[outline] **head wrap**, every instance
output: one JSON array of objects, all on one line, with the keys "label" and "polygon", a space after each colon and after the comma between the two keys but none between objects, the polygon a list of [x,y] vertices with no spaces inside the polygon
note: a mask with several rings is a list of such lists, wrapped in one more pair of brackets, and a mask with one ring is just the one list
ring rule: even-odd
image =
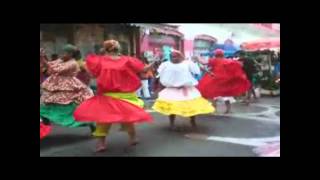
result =
[{"label": "head wrap", "polygon": [[63,51],[71,54],[74,56],[76,54],[77,48],[76,46],[69,44],[68,44],[63,47]]},{"label": "head wrap", "polygon": [[224,51],[221,49],[216,49],[214,52],[215,56],[224,56]]}]

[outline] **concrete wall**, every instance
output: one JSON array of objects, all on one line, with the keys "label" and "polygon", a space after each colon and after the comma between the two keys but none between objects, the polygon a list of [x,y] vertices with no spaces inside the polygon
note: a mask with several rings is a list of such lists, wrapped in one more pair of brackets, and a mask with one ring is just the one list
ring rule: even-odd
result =
[{"label": "concrete wall", "polygon": [[87,55],[89,53],[94,53],[95,51],[95,47],[100,45],[103,43],[104,39],[104,28],[102,25],[94,24],[89,24],[91,25],[85,24],[77,24],[75,25],[74,34],[74,44],[80,49],[83,56]]}]

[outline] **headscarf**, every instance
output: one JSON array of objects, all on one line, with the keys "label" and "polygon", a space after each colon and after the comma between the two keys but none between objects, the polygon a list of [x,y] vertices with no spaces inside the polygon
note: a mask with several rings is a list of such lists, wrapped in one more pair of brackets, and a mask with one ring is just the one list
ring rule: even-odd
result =
[{"label": "headscarf", "polygon": [[75,56],[78,49],[76,46],[69,44],[68,44],[63,47],[63,51],[69,53],[73,55],[71,56]]},{"label": "headscarf", "polygon": [[215,56],[224,56],[224,51],[221,49],[216,49],[214,52]]}]

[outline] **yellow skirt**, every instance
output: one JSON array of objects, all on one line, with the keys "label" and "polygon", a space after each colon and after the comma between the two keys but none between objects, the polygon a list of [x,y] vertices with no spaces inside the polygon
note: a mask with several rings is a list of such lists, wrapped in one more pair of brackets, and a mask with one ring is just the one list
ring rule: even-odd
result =
[{"label": "yellow skirt", "polygon": [[152,108],[153,109],[158,112],[162,114],[169,115],[177,115],[185,117],[189,117],[201,114],[215,113],[215,108],[212,106],[210,102],[205,99],[201,97],[190,100],[182,101],[172,101],[157,99],[155,103]]},{"label": "yellow skirt", "polygon": [[129,102],[129,103],[133,104],[142,108],[144,107],[144,103],[143,100],[139,99],[135,93],[134,92],[130,93],[124,93],[116,92],[118,93],[111,92],[103,94],[106,96],[114,97],[112,98],[118,99]]}]

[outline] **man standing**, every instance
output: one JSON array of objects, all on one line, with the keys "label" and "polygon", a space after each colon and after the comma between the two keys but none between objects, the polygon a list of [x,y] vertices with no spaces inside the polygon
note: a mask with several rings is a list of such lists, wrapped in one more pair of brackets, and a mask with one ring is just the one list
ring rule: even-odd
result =
[{"label": "man standing", "polygon": [[253,59],[246,57],[244,52],[240,52],[239,55],[239,61],[242,62],[243,66],[243,68],[247,76],[247,77],[251,84],[251,86],[247,93],[247,95],[246,102],[248,106],[250,103],[251,95],[253,94],[255,100],[257,99],[256,92],[255,94],[255,89],[253,81],[254,75],[255,74],[258,72],[258,68],[254,59]]}]

